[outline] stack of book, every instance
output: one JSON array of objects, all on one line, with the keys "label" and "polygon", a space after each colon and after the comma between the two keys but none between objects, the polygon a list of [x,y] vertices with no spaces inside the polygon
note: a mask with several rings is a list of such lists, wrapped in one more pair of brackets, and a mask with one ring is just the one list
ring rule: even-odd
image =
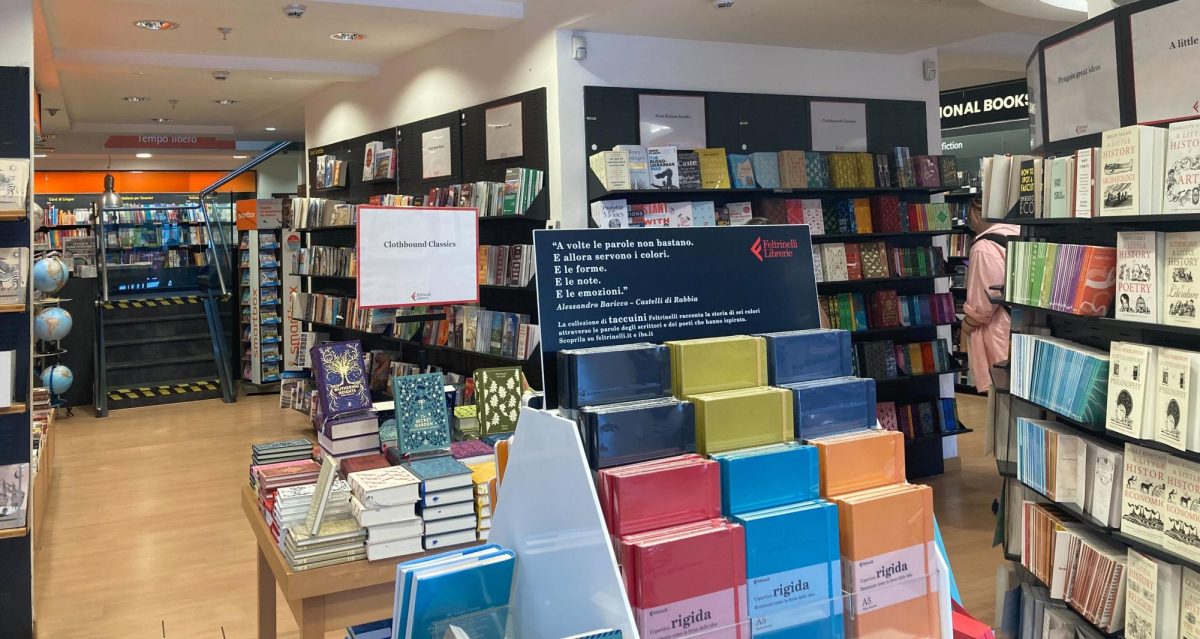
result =
[{"label": "stack of book", "polygon": [[359,560],[367,557],[364,545],[366,533],[353,517],[349,509],[335,512],[331,506],[337,463],[327,457],[322,464],[304,521],[292,526],[285,531],[281,531],[281,546],[285,559],[293,570],[301,571]]},{"label": "stack of book", "polygon": [[321,198],[301,198],[292,198],[291,209],[291,221],[288,228],[303,230],[335,226],[354,226],[357,221],[357,207],[340,201]]},{"label": "stack of book", "polygon": [[317,478],[320,468],[318,463],[309,459],[284,462],[277,462],[250,468],[251,486],[257,493],[261,510],[264,514],[273,510],[273,503],[275,492],[280,488],[313,483]]},{"label": "stack of book", "polygon": [[498,246],[480,245],[478,256],[478,284],[483,285],[521,287],[528,286],[532,281],[534,274],[533,249],[532,245],[502,245]]},{"label": "stack of book", "polygon": [[425,321],[420,337],[421,343],[520,359],[528,359],[540,343],[540,328],[535,324],[531,324],[529,315],[483,309],[476,306],[465,306],[453,305],[444,307],[446,319]]},{"label": "stack of book", "polygon": [[349,473],[348,480],[353,496],[349,506],[357,523],[367,531],[366,552],[369,561],[419,553],[422,549],[423,522],[416,512],[416,505],[420,498],[420,480],[404,467],[390,466]]},{"label": "stack of book", "polygon": [[1008,247],[1006,271],[1008,275],[1005,289],[1007,301],[1082,315],[1106,316],[1113,304],[1115,287],[1116,249],[1106,247],[1067,244],[1012,242]]},{"label": "stack of book", "polygon": [[380,449],[379,424],[376,416],[372,411],[339,417],[327,418],[317,428],[318,444],[323,455],[328,455],[340,460],[360,456],[377,454]]},{"label": "stack of book", "polygon": [[417,503],[418,512],[424,524],[423,546],[425,550],[433,550],[477,541],[478,520],[476,514],[471,469],[447,454],[407,461],[403,466],[420,480],[420,499]]},{"label": "stack of book", "polygon": [[357,250],[353,247],[311,246],[313,247],[301,248],[291,254],[291,261],[290,268],[292,273],[298,275],[310,275],[344,277],[357,277]]},{"label": "stack of book", "polygon": [[492,460],[469,464],[472,474],[473,496],[477,523],[476,525],[477,537],[478,541],[486,541],[490,533],[492,515],[490,485],[497,476],[497,467],[494,457]]},{"label": "stack of book", "polygon": [[478,182],[431,188],[426,195],[385,195],[372,197],[370,203],[375,205],[405,207],[414,206],[449,208],[474,208],[480,217],[524,216],[543,188],[544,171],[527,168],[506,168],[505,182]]},{"label": "stack of book", "polygon": [[374,416],[367,373],[361,343],[357,341],[325,342],[312,347],[308,354],[312,369],[318,401],[314,402],[313,423],[318,432],[318,443],[323,458],[338,458],[370,453],[378,449],[378,425]]},{"label": "stack of book", "polygon": [[[1013,333],[1010,354],[1010,385],[1011,393],[1076,421],[1098,427],[1105,423],[1105,409],[1108,392],[1109,353],[1057,338]],[[1064,379],[1079,380],[1070,384],[1059,383]]]},{"label": "stack of book", "polygon": [[367,332],[382,333],[397,323],[395,315],[387,309],[359,309],[356,298],[292,291],[289,296],[289,316],[296,320],[317,322],[333,326],[339,326]]},{"label": "stack of book", "polygon": [[486,545],[417,559],[398,565],[392,623],[389,637],[409,638],[426,637],[477,637],[483,639],[504,638],[508,622],[508,609],[516,564],[515,553],[495,545]]},{"label": "stack of book", "polygon": [[[308,483],[280,488],[275,493],[272,510],[266,514],[266,522],[277,543],[290,527],[304,523],[317,487],[315,483]],[[351,491],[350,486],[345,480],[337,479],[333,484],[326,512],[331,518],[343,518],[350,513],[350,503]]]},{"label": "stack of book", "polygon": [[945,341],[940,339],[929,342],[917,342],[897,344],[890,340],[860,343],[856,345],[856,370],[873,379],[880,380],[903,376],[925,375],[938,373],[951,370],[955,365]]},{"label": "stack of book", "polygon": [[883,328],[892,328],[949,324],[956,320],[953,295],[949,293],[898,295],[894,289],[873,291],[869,298],[860,293],[844,293],[818,297],[818,302],[825,311],[832,328],[854,331]]},{"label": "stack of book", "polygon": [[261,466],[281,462],[312,459],[313,443],[306,439],[289,440],[252,444],[252,453],[251,466]]},{"label": "stack of book", "polygon": [[1125,468],[1120,504],[1120,528],[1122,533],[1153,545],[1190,562],[1200,561],[1200,515],[1190,507],[1195,499],[1194,485],[1200,478],[1200,464],[1176,457],[1170,454],[1127,443],[1124,453]]},{"label": "stack of book", "polygon": [[1196,328],[1200,326],[1196,313],[1196,303],[1200,296],[1200,286],[1193,274],[1200,255],[1200,232],[1167,233],[1147,231],[1131,231],[1117,233],[1116,266],[1116,319]]}]

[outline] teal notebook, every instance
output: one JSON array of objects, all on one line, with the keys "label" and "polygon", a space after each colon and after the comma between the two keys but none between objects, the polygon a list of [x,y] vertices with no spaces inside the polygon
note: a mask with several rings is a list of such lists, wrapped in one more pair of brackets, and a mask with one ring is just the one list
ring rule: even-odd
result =
[{"label": "teal notebook", "polygon": [[442,565],[427,565],[414,568],[408,578],[409,588],[406,594],[403,637],[438,637],[443,635],[450,624],[457,626],[473,639],[505,639],[508,609],[515,567],[515,553],[508,550],[499,550],[487,556],[469,555]]},{"label": "teal notebook", "polygon": [[396,425],[397,449],[405,455],[449,448],[451,441],[451,430],[446,399],[444,377],[439,373],[411,375],[397,375],[392,378]]},{"label": "teal notebook", "polygon": [[722,513],[726,516],[734,515],[816,499],[820,496],[818,458],[816,447],[790,442],[740,450],[712,455],[712,459],[720,464],[720,475],[722,491]]},{"label": "teal notebook", "polygon": [[450,565],[468,558],[483,558],[493,556],[503,551],[498,545],[489,544],[425,557],[397,564],[396,592],[394,600],[392,624],[392,637],[404,637],[408,619],[408,600],[414,572],[421,570]]}]

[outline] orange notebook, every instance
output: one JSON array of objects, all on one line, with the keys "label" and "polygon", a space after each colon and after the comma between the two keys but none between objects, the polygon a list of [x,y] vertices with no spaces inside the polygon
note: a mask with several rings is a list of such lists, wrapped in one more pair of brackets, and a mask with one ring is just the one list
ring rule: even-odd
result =
[{"label": "orange notebook", "polygon": [[817,447],[819,460],[820,495],[826,499],[852,492],[894,484],[902,484],[905,480],[905,455],[903,435],[897,431],[865,431],[816,439],[809,441]]},{"label": "orange notebook", "polygon": [[941,639],[933,553],[932,490],[926,486],[905,484],[866,490],[833,498],[838,507],[840,536],[845,590],[851,593],[852,610],[847,614],[847,636],[859,639],[893,639],[901,637]]},{"label": "orange notebook", "polygon": [[870,198],[857,198],[853,200],[853,208],[855,216],[856,226],[858,233],[872,233],[873,231],[871,215]]},{"label": "orange notebook", "polygon": [[1084,252],[1077,290],[1072,309],[1077,314],[1088,316],[1105,316],[1114,299],[1115,289],[1116,250],[1110,247],[1087,246]]}]

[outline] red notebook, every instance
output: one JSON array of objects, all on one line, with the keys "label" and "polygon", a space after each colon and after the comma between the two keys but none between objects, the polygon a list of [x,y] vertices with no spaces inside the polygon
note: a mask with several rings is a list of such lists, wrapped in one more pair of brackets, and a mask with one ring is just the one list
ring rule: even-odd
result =
[{"label": "red notebook", "polygon": [[601,470],[601,488],[606,494],[600,498],[610,534],[622,536],[713,518],[721,517],[721,493],[718,463],[692,455],[673,459],[677,461],[663,460]]},{"label": "red notebook", "polygon": [[341,460],[338,471],[343,479],[347,478],[352,473],[386,467],[390,466],[385,455],[381,453],[374,453],[374,454],[348,458]]},{"label": "red notebook", "polygon": [[789,199],[785,201],[786,213],[786,219],[788,224],[805,224],[803,206],[803,201],[798,199]]},{"label": "red notebook", "polygon": [[635,547],[650,541],[660,540],[666,537],[677,536],[694,532],[723,527],[729,523],[723,519],[710,519],[702,521],[686,524],[669,528],[645,532],[618,538],[616,546],[617,557],[621,570],[627,596],[634,607],[638,607],[637,592],[637,577],[634,556]]},{"label": "red notebook", "polygon": [[861,266],[861,258],[858,244],[850,243],[845,243],[846,266],[849,280],[859,280],[863,279],[863,274]]}]

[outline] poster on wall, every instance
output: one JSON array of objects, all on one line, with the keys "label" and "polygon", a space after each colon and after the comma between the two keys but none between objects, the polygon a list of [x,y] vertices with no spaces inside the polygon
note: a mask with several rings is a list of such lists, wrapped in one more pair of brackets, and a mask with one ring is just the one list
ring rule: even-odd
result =
[{"label": "poster on wall", "polygon": [[1030,143],[1030,149],[1042,148],[1044,142],[1044,133],[1042,125],[1042,115],[1043,109],[1041,85],[1041,56],[1039,52],[1033,56],[1027,67],[1027,104],[1029,125]]},{"label": "poster on wall", "polygon": [[1200,85],[1194,81],[1195,72],[1200,66],[1200,0],[1179,0],[1132,14],[1130,20],[1134,77],[1134,99],[1137,122],[1151,124],[1200,117]]},{"label": "poster on wall", "polygon": [[817,151],[846,152],[864,152],[868,150],[867,139],[866,104],[861,102],[834,102],[812,101],[810,105],[812,148]]},{"label": "poster on wall", "polygon": [[451,142],[450,127],[443,128],[422,133],[422,179],[428,179],[446,177],[451,175]]},{"label": "poster on wall", "polygon": [[643,94],[639,98],[640,143],[645,146],[664,146],[673,145],[683,149],[705,148],[707,144],[706,131],[706,102],[703,96]]},{"label": "poster on wall", "polygon": [[523,111],[522,102],[519,101],[485,110],[485,135],[486,157],[488,161],[519,157],[523,155]]},{"label": "poster on wall", "polygon": [[357,230],[358,263],[357,296],[359,308],[393,308],[445,304],[476,303],[478,299],[477,259],[478,251],[478,217],[474,208],[393,207],[360,206]]},{"label": "poster on wall", "polygon": [[1050,143],[1121,127],[1114,23],[1110,21],[1049,46],[1044,50],[1046,91],[1045,104],[1048,125],[1047,138]]}]

